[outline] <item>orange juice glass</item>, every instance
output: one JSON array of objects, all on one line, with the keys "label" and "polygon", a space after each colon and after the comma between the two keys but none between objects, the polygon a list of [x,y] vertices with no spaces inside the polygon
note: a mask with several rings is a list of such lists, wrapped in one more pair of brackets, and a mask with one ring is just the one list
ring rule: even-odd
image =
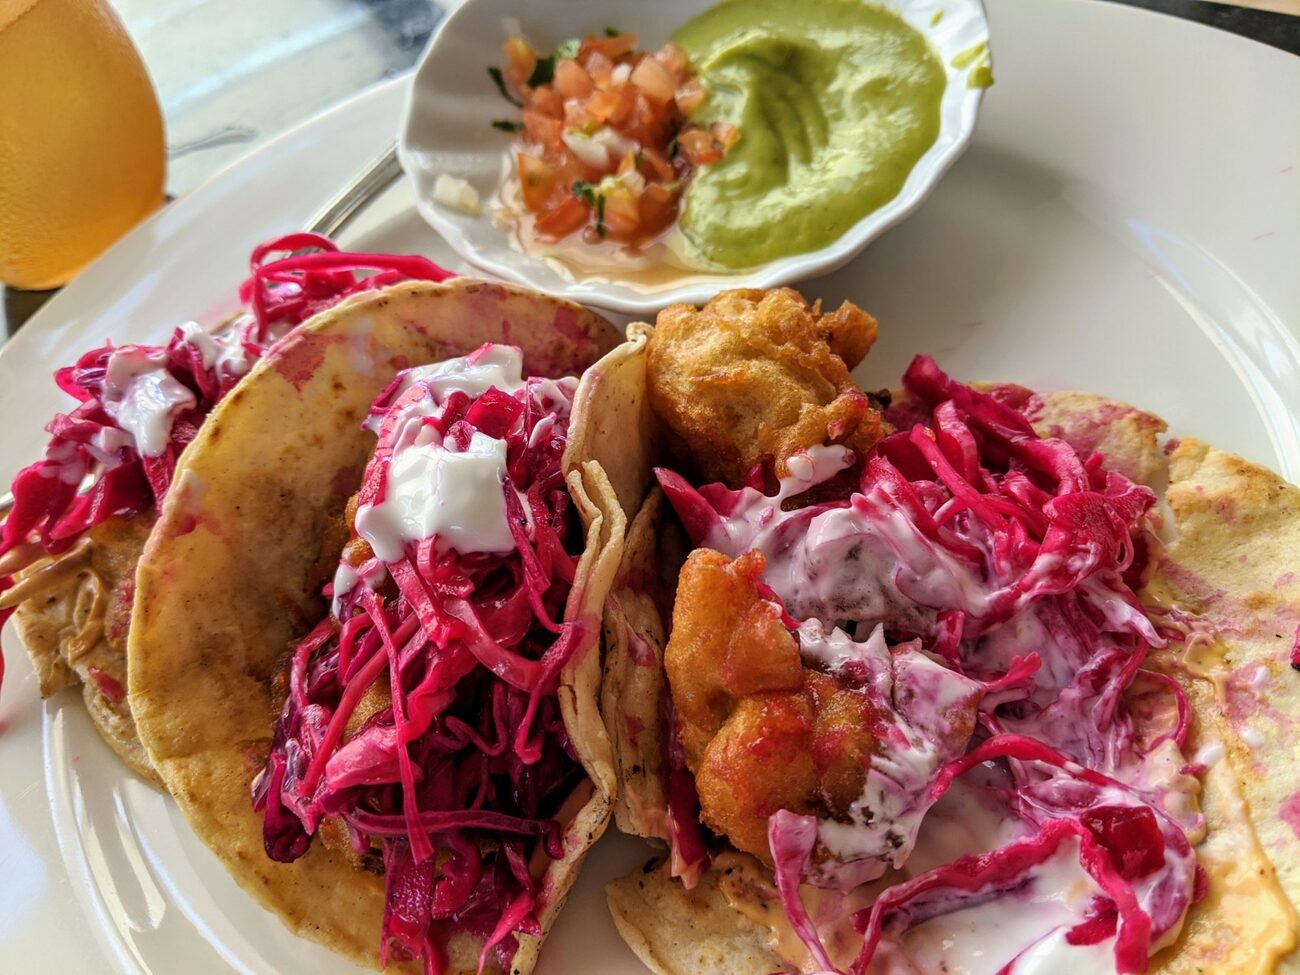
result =
[{"label": "orange juice glass", "polygon": [[140,56],[106,0],[0,0],[0,282],[27,289],[60,286],[164,201],[165,147],[160,106]]}]

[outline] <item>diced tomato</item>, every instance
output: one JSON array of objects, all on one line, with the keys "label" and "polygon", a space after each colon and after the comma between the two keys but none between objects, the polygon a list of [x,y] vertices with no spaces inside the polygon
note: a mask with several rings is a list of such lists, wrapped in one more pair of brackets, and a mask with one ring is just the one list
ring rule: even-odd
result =
[{"label": "diced tomato", "polygon": [[715,145],[713,137],[708,131],[697,128],[683,130],[678,134],[677,139],[680,151],[692,165],[699,166],[718,161],[723,157],[723,153],[719,147]]},{"label": "diced tomato", "polygon": [[621,126],[623,134],[644,146],[655,146],[664,144],[668,140],[662,135],[671,125],[664,115],[655,108],[642,90],[630,85],[635,93],[635,100],[629,116]]},{"label": "diced tomato", "polygon": [[684,77],[688,71],[688,60],[684,51],[670,42],[665,44],[655,53],[654,58],[668,70],[676,78]]},{"label": "diced tomato", "polygon": [[591,169],[573,156],[563,145],[555,154],[556,159],[555,166],[557,174],[556,182],[563,192],[567,193],[575,181],[599,179],[601,174],[593,173]]},{"label": "diced tomato", "polygon": [[587,98],[585,108],[587,115],[596,122],[603,123],[608,120],[619,100],[618,94],[613,91],[597,89]]},{"label": "diced tomato", "polygon": [[689,151],[685,154],[691,166],[698,167],[720,161],[724,156],[723,150],[714,146],[707,150],[695,152]]},{"label": "diced tomato", "polygon": [[541,235],[555,239],[563,237],[582,227],[588,222],[591,207],[585,202],[571,195],[562,199],[543,213],[539,214],[535,224],[536,231]]},{"label": "diced tomato", "polygon": [[708,94],[707,90],[698,79],[690,78],[677,87],[674,97],[677,107],[684,116],[689,116],[707,100]]},{"label": "diced tomato", "polygon": [[654,58],[647,57],[640,60],[631,74],[630,81],[644,92],[651,101],[657,105],[662,106],[673,100],[676,88],[676,83],[671,73]]},{"label": "diced tomato", "polygon": [[524,111],[523,116],[525,138],[529,141],[548,147],[560,145],[563,128],[563,124],[559,119],[548,116],[529,108]]},{"label": "diced tomato", "polygon": [[593,52],[598,51],[612,61],[616,61],[620,58],[634,53],[637,46],[637,35],[628,33],[607,37],[598,37],[590,35],[585,38],[580,50],[580,58],[585,58]]},{"label": "diced tomato", "polygon": [[637,89],[629,84],[622,84],[607,90],[595,90],[586,100],[584,107],[588,118],[597,123],[607,123],[615,128],[622,127],[635,107],[637,93]]},{"label": "diced tomato", "polygon": [[564,127],[573,129],[586,130],[590,124],[596,122],[587,110],[585,99],[571,98],[564,101]]},{"label": "diced tomato", "polygon": [[608,89],[612,83],[611,77],[613,68],[613,61],[602,52],[598,50],[589,53],[582,58],[582,63],[598,89]]},{"label": "diced tomato", "polygon": [[[558,239],[586,227],[586,239],[594,243],[606,238],[636,246],[659,234],[675,220],[684,186],[694,167],[717,161],[740,136],[734,125],[719,122],[706,129],[683,121],[707,99],[707,89],[690,75],[686,54],[670,43],[653,54],[636,51],[636,35],[626,34],[610,37],[586,37],[576,58],[559,58],[551,80],[532,89],[525,84],[537,61],[537,53],[519,37],[506,44],[506,77],[524,102],[522,140],[527,150],[516,156],[524,208],[536,215],[534,230],[541,238]],[[600,186],[591,194],[575,194],[572,187],[579,182]],[[668,152],[675,139],[679,150]]]},{"label": "diced tomato", "polygon": [[639,169],[648,181],[671,181],[675,174],[672,164],[664,154],[651,147],[643,147],[640,153],[640,164]]},{"label": "diced tomato", "polygon": [[535,89],[530,89],[526,98],[526,103],[528,107],[544,115],[558,119],[563,118],[564,110],[564,101],[558,93],[550,86],[541,86]]},{"label": "diced tomato", "polygon": [[676,216],[676,206],[677,202],[673,193],[660,183],[649,183],[638,200],[641,231],[645,236],[652,236],[661,232],[671,224]]},{"label": "diced tomato", "polygon": [[710,127],[710,131],[714,140],[724,152],[732,147],[739,140],[739,129],[731,123],[720,121],[713,123]]},{"label": "diced tomato", "polygon": [[555,67],[553,84],[556,91],[565,99],[582,99],[589,95],[594,87],[591,77],[586,70],[573,59],[566,58],[560,60]]},{"label": "diced tomato", "polygon": [[618,127],[626,125],[636,106],[637,96],[637,89],[628,82],[615,87],[614,92],[617,98],[607,118],[608,123],[613,126]]},{"label": "diced tomato", "polygon": [[511,86],[517,90],[524,90],[526,80],[530,77],[536,62],[536,55],[529,44],[521,37],[512,37],[503,44],[503,51],[507,59],[507,64],[504,74]]},{"label": "diced tomato", "polygon": [[543,160],[532,156],[527,153],[519,152],[516,156],[524,204],[530,211],[538,211],[544,206],[556,188],[556,171],[554,167]]},{"label": "diced tomato", "polygon": [[614,184],[605,194],[604,211],[604,222],[608,230],[609,236],[622,240],[627,240],[635,237],[640,226],[640,210],[637,196],[622,182]]}]

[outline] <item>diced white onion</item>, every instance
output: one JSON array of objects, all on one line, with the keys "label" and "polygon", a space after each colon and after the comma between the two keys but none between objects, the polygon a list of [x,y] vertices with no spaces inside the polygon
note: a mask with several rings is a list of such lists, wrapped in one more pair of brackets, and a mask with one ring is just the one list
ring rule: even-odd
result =
[{"label": "diced white onion", "polygon": [[608,148],[601,142],[575,130],[566,130],[562,135],[562,139],[567,147],[573,152],[575,156],[588,166],[599,169],[606,169],[609,165],[610,157]]},{"label": "diced white onion", "polygon": [[480,198],[477,190],[464,179],[443,173],[437,177],[433,191],[433,199],[437,202],[471,215],[476,215],[481,212]]}]

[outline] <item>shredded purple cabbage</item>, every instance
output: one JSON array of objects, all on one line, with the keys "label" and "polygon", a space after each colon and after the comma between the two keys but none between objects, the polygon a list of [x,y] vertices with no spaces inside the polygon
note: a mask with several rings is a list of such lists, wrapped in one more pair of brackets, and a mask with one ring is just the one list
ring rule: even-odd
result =
[{"label": "shredded purple cabbage", "polygon": [[[582,542],[561,469],[571,392],[556,401],[555,382],[532,380],[515,395],[493,388],[476,397],[454,390],[432,409],[403,412],[431,395],[419,380],[401,376],[377,399],[372,415],[383,418],[379,443],[363,477],[358,505],[382,503],[394,444],[408,422],[432,426],[442,443],[465,445],[477,432],[507,443],[506,512],[515,548],[505,553],[459,552],[433,537],[405,543],[401,558],[385,562],[372,554],[356,568],[362,580],[334,596],[338,614],[323,621],[299,644],[288,669],[288,690],[265,769],[255,785],[254,806],[263,814],[266,854],[290,862],[304,853],[328,816],[344,824],[356,855],[381,858],[388,883],[381,948],[384,959],[422,959],[428,973],[446,971],[446,944],[453,932],[464,931],[484,939],[482,966],[493,959],[507,971],[521,934],[536,934],[544,895],[539,876],[548,862],[563,856],[560,809],[585,779],[560,712],[557,691],[561,671],[574,657],[585,631],[581,621],[562,621]],[[354,728],[361,700],[378,696],[383,703]]]}]

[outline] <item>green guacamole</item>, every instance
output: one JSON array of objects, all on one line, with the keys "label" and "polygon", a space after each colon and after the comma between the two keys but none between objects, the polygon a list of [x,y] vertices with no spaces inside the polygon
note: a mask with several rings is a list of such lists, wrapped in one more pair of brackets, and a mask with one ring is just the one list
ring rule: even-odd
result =
[{"label": "green guacamole", "polygon": [[739,126],[740,138],[721,162],[701,168],[687,191],[679,229],[706,261],[735,270],[826,246],[898,193],[914,165],[935,141],[940,127],[939,105],[945,86],[945,68],[927,40],[892,11],[857,0],[727,0],[686,24],[673,35],[711,95],[693,118],[703,125],[723,119]]}]

